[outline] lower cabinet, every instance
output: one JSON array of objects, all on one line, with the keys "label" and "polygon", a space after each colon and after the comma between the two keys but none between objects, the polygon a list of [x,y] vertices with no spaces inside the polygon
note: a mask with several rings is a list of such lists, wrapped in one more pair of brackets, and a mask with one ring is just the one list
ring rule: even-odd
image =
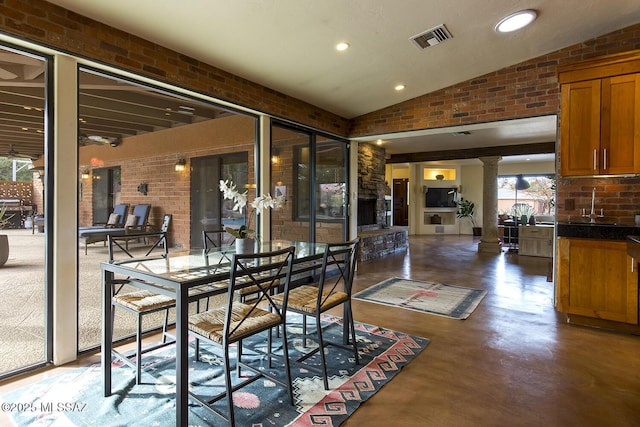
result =
[{"label": "lower cabinet", "polygon": [[559,237],[557,244],[557,279],[556,286],[558,311],[571,314],[633,324],[638,324],[638,273],[634,261],[626,252],[626,242],[605,240],[570,238]]},{"label": "lower cabinet", "polygon": [[554,226],[523,226],[519,227],[519,255],[526,256],[553,257],[553,246]]}]

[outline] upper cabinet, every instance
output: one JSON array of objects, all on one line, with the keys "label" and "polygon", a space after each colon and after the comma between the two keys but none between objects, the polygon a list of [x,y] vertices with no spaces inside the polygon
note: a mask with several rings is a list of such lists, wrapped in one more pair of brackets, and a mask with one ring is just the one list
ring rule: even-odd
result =
[{"label": "upper cabinet", "polygon": [[560,159],[560,171],[562,176],[578,176],[636,174],[640,173],[640,51],[633,51],[594,59],[571,65],[559,67],[559,80],[562,92],[561,106]]}]

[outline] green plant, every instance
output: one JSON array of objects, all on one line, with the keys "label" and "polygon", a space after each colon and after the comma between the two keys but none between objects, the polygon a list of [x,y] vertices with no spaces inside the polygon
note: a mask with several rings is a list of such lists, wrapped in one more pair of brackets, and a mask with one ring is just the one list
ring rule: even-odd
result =
[{"label": "green plant", "polygon": [[474,228],[477,227],[477,224],[474,216],[475,212],[475,207],[474,203],[469,200],[465,199],[462,196],[460,200],[457,204],[458,210],[456,215],[458,219],[464,218],[468,218]]}]

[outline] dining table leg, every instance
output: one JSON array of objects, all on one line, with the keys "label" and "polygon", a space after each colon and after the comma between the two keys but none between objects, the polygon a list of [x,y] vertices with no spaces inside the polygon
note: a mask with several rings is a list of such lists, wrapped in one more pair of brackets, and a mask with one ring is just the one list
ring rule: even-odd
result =
[{"label": "dining table leg", "polygon": [[188,371],[189,364],[188,355],[188,289],[185,287],[180,287],[177,292],[176,305],[176,426],[184,426],[188,425],[188,384],[189,386]]},{"label": "dining table leg", "polygon": [[112,389],[112,371],[111,373],[113,327],[112,322],[112,282],[114,277],[114,273],[102,269],[102,320],[103,325],[102,332],[101,355],[101,362],[103,378],[103,395],[106,397],[111,395]]}]

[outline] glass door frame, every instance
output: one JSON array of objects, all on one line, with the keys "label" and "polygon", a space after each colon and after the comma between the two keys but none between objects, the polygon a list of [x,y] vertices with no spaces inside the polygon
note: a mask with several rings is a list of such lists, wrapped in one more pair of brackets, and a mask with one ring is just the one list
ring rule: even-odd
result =
[{"label": "glass door frame", "polygon": [[[44,110],[43,121],[44,135],[43,139],[44,149],[44,170],[40,172],[44,190],[43,207],[44,212],[51,212],[54,205],[54,174],[51,166],[54,160],[54,134],[53,130],[54,118],[54,56],[22,46],[18,46],[2,40],[0,46],[3,50],[34,57],[45,63],[43,84],[44,100]],[[54,357],[53,340],[54,328],[53,297],[53,259],[54,255],[53,236],[54,232],[53,225],[53,215],[44,215],[45,224],[44,231],[44,290],[43,306],[44,314],[44,352],[42,361],[5,372],[0,372],[0,380],[11,377],[46,366],[52,362]]]},{"label": "glass door frame", "polygon": [[[299,125],[296,125],[272,118],[270,128],[270,149],[273,150],[273,128],[278,127],[293,132],[297,132],[307,137],[309,142],[309,186],[308,190],[309,194],[309,242],[316,242],[317,234],[316,232],[318,200],[315,189],[317,182],[316,171],[318,139],[328,139],[334,142],[344,142],[344,162],[343,166],[346,187],[345,210],[342,222],[342,239],[346,241],[349,239],[350,232],[351,182],[350,178],[351,174],[350,149],[351,145],[349,141],[343,138]],[[288,198],[296,204],[296,190],[292,196]],[[293,173],[298,169],[292,163]]]}]

